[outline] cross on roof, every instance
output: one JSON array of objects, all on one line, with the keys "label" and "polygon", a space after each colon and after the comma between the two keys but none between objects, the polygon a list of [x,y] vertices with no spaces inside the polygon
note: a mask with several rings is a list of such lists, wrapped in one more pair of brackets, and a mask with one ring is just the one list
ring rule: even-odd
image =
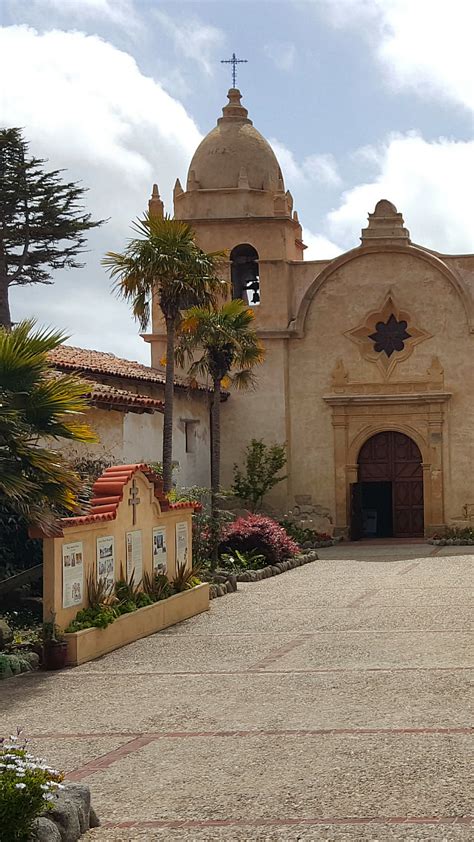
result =
[{"label": "cross on roof", "polygon": [[237,59],[234,51],[230,60],[221,60],[221,63],[232,64],[232,79],[233,87],[235,90],[236,84],[236,65],[239,63],[247,63],[247,60]]},{"label": "cross on roof", "polygon": [[135,525],[136,523],[136,509],[137,505],[139,505],[141,501],[138,495],[138,490],[135,479],[133,479],[132,485],[129,491],[129,497],[128,504],[134,508],[132,509],[133,515],[132,524]]}]

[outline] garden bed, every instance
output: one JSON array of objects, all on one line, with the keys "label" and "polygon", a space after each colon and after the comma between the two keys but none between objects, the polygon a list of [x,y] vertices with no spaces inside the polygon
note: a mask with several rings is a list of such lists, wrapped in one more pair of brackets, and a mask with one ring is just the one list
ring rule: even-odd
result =
[{"label": "garden bed", "polygon": [[274,565],[268,565],[262,568],[257,569],[237,570],[230,572],[223,570],[217,570],[214,579],[210,583],[210,600],[237,591],[237,582],[253,582],[258,581],[278,575],[289,570],[294,569],[308,563],[318,560],[318,554],[314,551],[308,551]]},{"label": "garden bed", "polygon": [[105,654],[205,611],[209,609],[209,583],[202,583],[192,588],[119,617],[104,629],[93,627],[76,632],[66,633],[65,638],[68,644],[67,665],[76,666],[99,657]]}]

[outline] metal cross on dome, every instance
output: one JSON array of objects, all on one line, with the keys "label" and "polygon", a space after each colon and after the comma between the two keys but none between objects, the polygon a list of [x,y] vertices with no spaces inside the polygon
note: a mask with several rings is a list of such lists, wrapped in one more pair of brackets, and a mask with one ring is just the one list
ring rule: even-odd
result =
[{"label": "metal cross on dome", "polygon": [[237,59],[234,51],[230,60],[221,60],[221,63],[232,64],[232,78],[233,88],[236,89],[236,65],[240,63],[247,63],[248,60]]}]

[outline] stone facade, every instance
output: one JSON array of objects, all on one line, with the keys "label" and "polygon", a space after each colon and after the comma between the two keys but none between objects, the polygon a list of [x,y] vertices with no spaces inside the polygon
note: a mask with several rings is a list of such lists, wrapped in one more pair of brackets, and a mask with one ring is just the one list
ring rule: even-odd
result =
[{"label": "stone facade", "polygon": [[[282,512],[293,509],[300,498],[317,526],[347,536],[354,518],[352,487],[359,480],[358,457],[363,444],[379,432],[396,431],[415,444],[420,452],[422,479],[416,488],[422,496],[424,534],[434,534],[448,524],[473,523],[474,497],[472,466],[474,459],[474,255],[444,255],[413,243],[400,213],[388,200],[380,200],[362,232],[360,245],[330,261],[304,261],[300,224],[272,150],[251,125],[237,91],[231,90],[221,120],[196,151],[190,168],[186,192],[178,182],[175,191],[175,215],[191,223],[204,250],[229,250],[229,282],[235,277],[231,250],[245,243],[258,253],[259,304],[254,307],[258,332],[267,352],[264,365],[258,370],[258,389],[235,394],[222,409],[223,485],[231,483],[232,468],[252,436],[287,443],[288,479],[275,488],[268,503]],[[158,367],[164,346],[164,330],[158,311],[153,313],[153,333],[146,337],[152,347],[152,365]],[[399,479],[391,481],[393,506],[398,493],[401,518],[415,487]],[[403,468],[393,456],[391,464],[403,475]]]}]

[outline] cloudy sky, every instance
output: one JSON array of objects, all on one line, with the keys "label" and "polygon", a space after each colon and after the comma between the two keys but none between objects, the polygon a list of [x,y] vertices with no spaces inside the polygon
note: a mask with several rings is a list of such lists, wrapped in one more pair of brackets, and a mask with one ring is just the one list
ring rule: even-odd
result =
[{"label": "cloudy sky", "polygon": [[255,125],[272,142],[304,227],[308,259],[331,257],[358,244],[361,226],[379,198],[389,198],[400,208],[414,241],[446,253],[474,252],[474,49],[474,2],[468,0],[292,0],[172,0],[1,0],[0,77],[7,82],[0,98],[0,125],[24,127],[32,153],[68,170],[68,177],[88,185],[87,206],[95,216],[110,218],[107,224],[90,235],[86,268],[57,274],[55,286],[38,285],[13,291],[13,319],[35,314],[40,322],[62,327],[71,334],[71,342],[148,362],[148,347],[143,343],[125,305],[111,296],[109,279],[99,264],[104,251],[121,249],[129,233],[129,222],[143,211],[155,180],[170,212],[171,190],[177,176],[184,183],[190,158],[202,135],[214,126],[230,85],[230,69],[219,61],[235,52],[249,63],[238,68],[238,84]]}]

